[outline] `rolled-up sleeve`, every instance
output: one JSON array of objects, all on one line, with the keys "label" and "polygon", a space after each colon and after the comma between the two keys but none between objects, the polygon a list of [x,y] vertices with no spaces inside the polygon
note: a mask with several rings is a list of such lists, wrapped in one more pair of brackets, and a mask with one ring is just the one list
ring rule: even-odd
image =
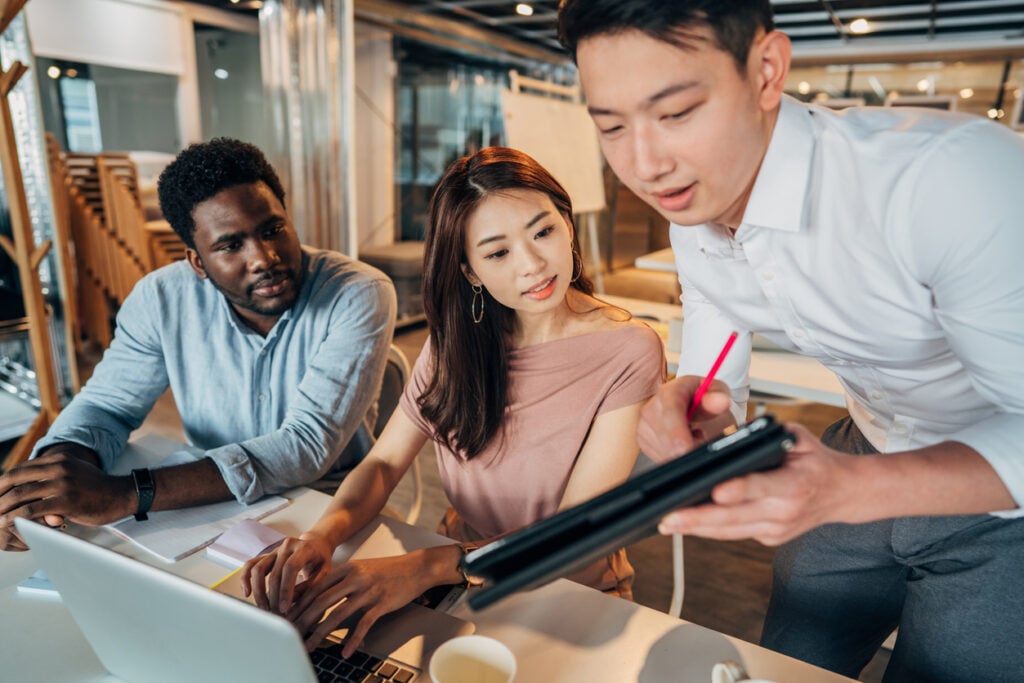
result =
[{"label": "rolled-up sleeve", "polygon": [[109,471],[125,447],[129,434],[140,426],[155,402],[168,387],[168,377],[158,327],[152,318],[160,312],[152,291],[152,280],[146,277],[136,285],[119,310],[114,338],[85,386],[59,415],[47,433],[35,446],[32,457],[51,445],[63,442],[73,442],[94,450],[99,455],[103,468]]}]

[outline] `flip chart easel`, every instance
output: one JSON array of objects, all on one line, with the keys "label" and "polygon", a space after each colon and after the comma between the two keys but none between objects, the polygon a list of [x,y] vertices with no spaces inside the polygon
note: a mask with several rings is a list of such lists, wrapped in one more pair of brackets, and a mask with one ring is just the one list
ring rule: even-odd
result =
[{"label": "flip chart easel", "polygon": [[[523,76],[513,69],[510,73],[510,89],[502,93],[502,102],[505,131],[508,146],[521,150],[539,162],[564,186],[573,202],[574,212],[585,218],[592,271],[597,292],[604,291],[596,216],[606,208],[602,156],[596,130],[582,101],[579,86],[565,86]],[[524,88],[546,94],[540,95],[524,92]]]}]

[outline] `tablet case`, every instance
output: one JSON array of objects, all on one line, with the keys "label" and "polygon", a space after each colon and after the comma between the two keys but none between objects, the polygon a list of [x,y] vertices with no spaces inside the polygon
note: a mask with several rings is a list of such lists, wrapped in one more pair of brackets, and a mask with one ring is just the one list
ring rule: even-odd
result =
[{"label": "tablet case", "polygon": [[719,483],[750,472],[779,467],[796,439],[770,416],[765,414],[729,434],[707,443],[677,458],[653,468],[590,500],[556,514],[467,555],[462,562],[467,574],[488,580],[488,586],[470,593],[469,605],[480,610],[513,592],[537,587],[655,533],[660,519],[672,510],[709,501],[712,488]]}]

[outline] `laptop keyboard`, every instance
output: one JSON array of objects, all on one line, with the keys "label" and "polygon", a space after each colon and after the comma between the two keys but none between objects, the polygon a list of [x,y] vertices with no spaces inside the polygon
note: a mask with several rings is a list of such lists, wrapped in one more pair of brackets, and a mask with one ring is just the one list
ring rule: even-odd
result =
[{"label": "laptop keyboard", "polygon": [[416,677],[416,673],[393,662],[385,660],[357,651],[346,660],[341,655],[342,645],[331,642],[326,642],[310,654],[318,680],[322,683],[383,683],[387,682],[408,683]]}]

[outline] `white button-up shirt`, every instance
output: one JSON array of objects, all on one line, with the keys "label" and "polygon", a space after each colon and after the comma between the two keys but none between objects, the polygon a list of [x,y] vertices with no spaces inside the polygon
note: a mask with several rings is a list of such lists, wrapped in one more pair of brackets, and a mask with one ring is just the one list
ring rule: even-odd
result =
[{"label": "white button-up shirt", "polygon": [[683,290],[684,332],[679,374],[705,375],[731,330],[742,332],[718,376],[733,389],[735,410],[742,415],[749,392],[750,333],[757,332],[786,349],[815,358],[835,372],[845,389],[850,415],[871,443],[882,452],[901,451],[952,439],[976,449],[992,466],[1024,509],[1024,201],[1024,138],[1002,126],[977,117],[902,108],[831,111],[786,98],[741,225],[733,237],[723,225],[671,226],[671,237]]}]

